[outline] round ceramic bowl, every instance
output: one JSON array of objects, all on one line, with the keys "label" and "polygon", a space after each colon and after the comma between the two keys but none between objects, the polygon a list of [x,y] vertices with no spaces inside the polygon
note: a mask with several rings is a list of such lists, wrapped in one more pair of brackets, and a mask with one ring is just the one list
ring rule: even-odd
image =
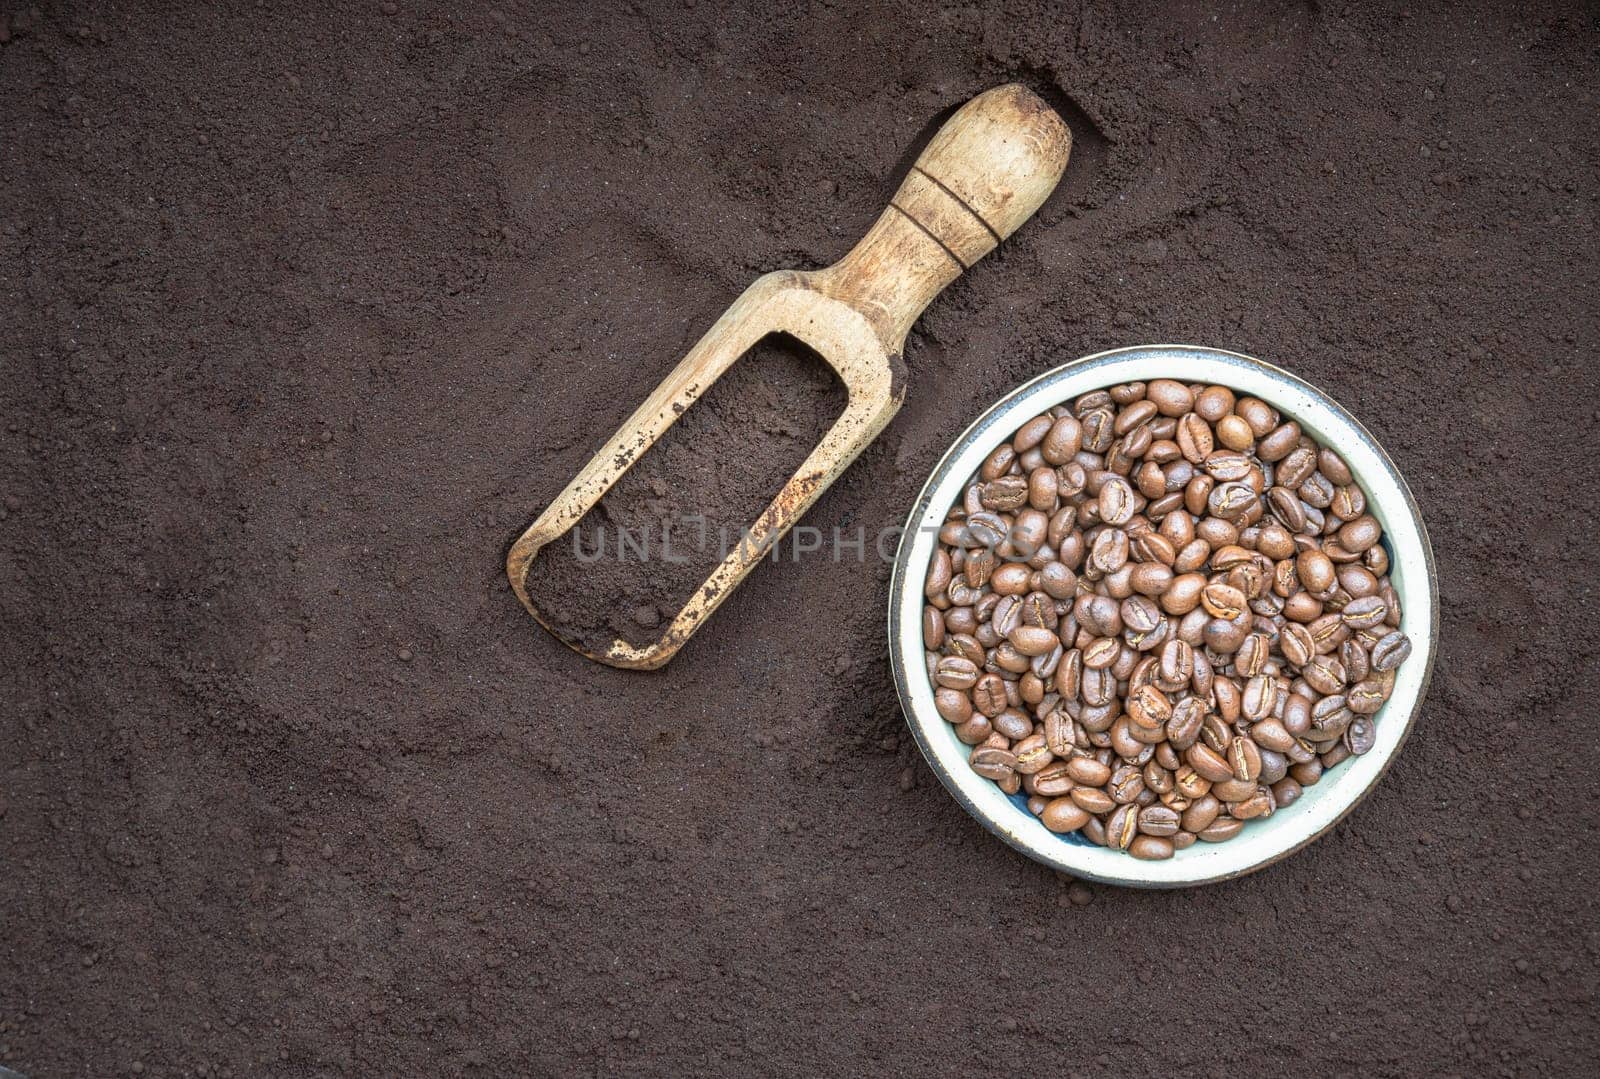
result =
[{"label": "round ceramic bowl", "polygon": [[[926,759],[955,799],[992,832],[1029,857],[1078,877],[1116,885],[1156,888],[1189,886],[1239,877],[1288,856],[1328,831],[1372,789],[1399,753],[1419,710],[1435,658],[1438,602],[1433,556],[1418,508],[1397,469],[1369,432],[1327,395],[1288,372],[1248,356],[1209,348],[1160,345],[1120,349],[1093,355],[1045,373],[1001,399],[966,430],[938,464],[912,509],[899,547],[891,584],[889,627],[891,664],[905,715]],[[1198,843],[1167,860],[1148,862],[1096,845],[1078,833],[1053,834],[1026,810],[1025,795],[1009,796],[968,767],[969,750],[936,711],[921,635],[922,585],[946,514],[987,455],[1029,418],[1086,392],[1129,381],[1163,378],[1221,384],[1267,401],[1323,444],[1341,454],[1368,495],[1368,511],[1380,520],[1391,563],[1390,579],[1402,603],[1402,627],[1413,643],[1413,653],[1400,668],[1392,696],[1376,716],[1376,744],[1370,752],[1337,765],[1290,806],[1250,823],[1234,839],[1218,844]]]}]

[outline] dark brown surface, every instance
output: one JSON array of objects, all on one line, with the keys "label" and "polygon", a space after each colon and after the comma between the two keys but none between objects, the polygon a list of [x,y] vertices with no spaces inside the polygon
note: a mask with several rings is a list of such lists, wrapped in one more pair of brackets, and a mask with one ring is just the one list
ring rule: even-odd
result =
[{"label": "dark brown surface", "polygon": [[[784,5],[762,12],[650,5],[615,11],[318,5],[212,15],[69,3],[38,16],[0,3],[0,287],[5,313],[0,773],[0,1061],[36,1076],[253,1074],[863,1074],[980,1071],[1238,1075],[1308,1066],[1327,1073],[1589,1073],[1597,1044],[1597,780],[1592,458],[1596,448],[1597,29],[1580,6],[1441,8],[1399,21],[1339,5],[1154,9],[1123,3],[1047,18],[1044,6]],[[666,671],[646,676],[594,667],[537,629],[504,586],[506,545],[758,271],[831,262],[871,223],[924,124],[976,91],[1014,76],[1071,98],[1078,146],[1063,193],[935,304],[908,343],[909,401],[887,433],[810,514],[812,524],[874,530],[899,520],[937,455],[976,411],[1029,374],[1105,346],[1167,339],[1232,347],[1292,367],[1366,419],[1411,479],[1439,553],[1444,639],[1430,699],[1404,755],[1370,800],[1314,847],[1252,878],[1178,895],[1073,888],[994,841],[933,782],[908,740],[885,670],[885,569],[873,562],[763,566]]]}]

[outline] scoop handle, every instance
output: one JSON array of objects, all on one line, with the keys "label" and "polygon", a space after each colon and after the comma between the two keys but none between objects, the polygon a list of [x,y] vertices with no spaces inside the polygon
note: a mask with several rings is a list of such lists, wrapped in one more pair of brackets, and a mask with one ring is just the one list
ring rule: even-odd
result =
[{"label": "scoop handle", "polygon": [[828,293],[865,314],[892,353],[899,353],[911,325],[937,293],[1017,229],[1038,209],[1060,180],[1070,155],[1071,133],[1059,115],[1033,92],[1016,83],[985,91],[965,104],[943,125],[917,159],[886,210],[862,240],[845,257],[822,274]]}]

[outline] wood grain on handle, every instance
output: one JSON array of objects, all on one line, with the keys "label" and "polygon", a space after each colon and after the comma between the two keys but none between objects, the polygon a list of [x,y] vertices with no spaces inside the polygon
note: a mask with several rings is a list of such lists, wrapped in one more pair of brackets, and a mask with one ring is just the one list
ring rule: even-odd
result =
[{"label": "wood grain on handle", "polygon": [[912,323],[937,293],[1012,233],[1035,212],[1058,183],[1070,156],[1071,132],[1052,108],[1023,86],[1008,83],[973,98],[947,121],[920,155],[882,216],[857,246],[836,265],[820,273],[822,287],[832,296],[861,310],[875,324],[891,351],[898,352]]}]

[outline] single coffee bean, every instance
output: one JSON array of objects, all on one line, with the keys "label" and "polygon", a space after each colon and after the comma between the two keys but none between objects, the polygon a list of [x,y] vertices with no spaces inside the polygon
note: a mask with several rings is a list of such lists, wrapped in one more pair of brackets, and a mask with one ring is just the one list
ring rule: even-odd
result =
[{"label": "single coffee bean", "polygon": [[1270,815],[1276,808],[1269,789],[1258,787],[1253,795],[1246,799],[1229,805],[1229,812],[1236,818],[1242,821]]},{"label": "single coffee bean", "polygon": [[1185,697],[1174,706],[1167,722],[1166,731],[1167,739],[1176,750],[1186,750],[1197,742],[1207,715],[1206,707],[1204,701],[1196,697]]},{"label": "single coffee bean", "polygon": [[1382,624],[1387,614],[1387,608],[1380,596],[1373,595],[1352,600],[1344,606],[1340,613],[1345,625],[1353,629],[1366,629]]},{"label": "single coffee bean", "polygon": [[1197,833],[1202,832],[1217,820],[1222,811],[1222,804],[1218,799],[1208,794],[1204,794],[1195,798],[1189,807],[1182,812],[1181,821],[1184,830]]},{"label": "single coffee bean", "polygon": [[994,730],[1012,742],[1017,742],[1030,736],[1033,732],[1033,724],[1031,719],[1019,709],[1014,707],[1007,707],[991,720]]},{"label": "single coffee bean", "polygon": [[1090,814],[1069,797],[1061,797],[1048,801],[1039,819],[1046,828],[1055,833],[1067,833],[1079,830],[1090,820]]},{"label": "single coffee bean", "polygon": [[1250,729],[1250,737],[1260,748],[1281,753],[1285,752],[1294,744],[1294,737],[1280,720],[1268,717],[1252,725]]},{"label": "single coffee bean", "polygon": [[1130,760],[1116,767],[1106,789],[1118,804],[1129,804],[1138,799],[1145,791],[1142,772],[1142,765],[1137,765]]},{"label": "single coffee bean", "polygon": [[1112,476],[1101,486],[1098,499],[1098,504],[1101,521],[1106,524],[1120,527],[1130,521],[1135,511],[1135,496],[1127,481],[1119,476]]},{"label": "single coffee bean", "polygon": [[1378,680],[1373,678],[1352,686],[1346,696],[1347,707],[1352,713],[1369,716],[1376,713],[1387,700],[1388,692]]},{"label": "single coffee bean", "polygon": [[1011,513],[1027,503],[1028,488],[1027,481],[1020,476],[1001,476],[982,485],[980,497],[980,503],[984,509],[999,513]]},{"label": "single coffee bean", "polygon": [[1315,643],[1310,633],[1303,624],[1288,621],[1281,630],[1278,645],[1285,659],[1296,667],[1304,666],[1316,653]]},{"label": "single coffee bean", "polygon": [[1246,610],[1247,600],[1244,594],[1238,589],[1230,585],[1221,583],[1214,583],[1205,587],[1201,595],[1201,601],[1207,612],[1217,619],[1228,621],[1238,618]]},{"label": "single coffee bean", "polygon": [[1210,792],[1213,796],[1225,803],[1236,803],[1249,798],[1255,793],[1258,785],[1256,781],[1232,778],[1213,785]]},{"label": "single coffee bean", "polygon": [[1076,805],[1090,813],[1101,815],[1112,812],[1119,804],[1103,789],[1098,787],[1078,786],[1071,791],[1070,796]]},{"label": "single coffee bean", "polygon": [[1004,680],[994,673],[987,673],[979,678],[972,688],[971,701],[981,713],[991,718],[1000,714],[1008,706]]},{"label": "single coffee bean", "polygon": [[1255,435],[1247,421],[1236,414],[1229,414],[1215,422],[1216,441],[1231,451],[1241,452],[1249,449],[1254,445]]},{"label": "single coffee bean", "polygon": [[950,689],[963,690],[971,689],[978,680],[979,670],[973,662],[964,658],[953,656],[947,656],[938,660],[936,678],[939,685]]},{"label": "single coffee bean", "polygon": [[1173,858],[1176,847],[1171,839],[1142,834],[1136,836],[1127,847],[1128,853],[1141,860],[1163,860]]},{"label": "single coffee bean", "polygon": [[959,725],[968,721],[972,715],[971,701],[965,692],[940,686],[935,692],[935,706],[941,717],[950,723]]},{"label": "single coffee bean", "polygon": [[1106,823],[1106,830],[1108,845],[1126,851],[1133,842],[1139,831],[1139,810],[1136,806],[1123,804],[1113,811]]},{"label": "single coffee bean", "polygon": [[1015,759],[1013,766],[1018,773],[1028,775],[1040,772],[1054,759],[1043,735],[1035,733],[1024,737],[1013,746],[1011,751]]},{"label": "single coffee bean", "polygon": [[1299,444],[1301,433],[1299,426],[1295,421],[1288,421],[1260,438],[1257,451],[1263,461],[1278,462],[1285,459]]},{"label": "single coffee bean", "polygon": [[1218,817],[1213,823],[1198,833],[1198,837],[1202,842],[1216,843],[1223,842],[1236,836],[1242,829],[1244,825],[1244,820],[1231,817]]},{"label": "single coffee bean", "polygon": [[1381,526],[1376,519],[1370,515],[1364,514],[1344,524],[1338,531],[1338,542],[1343,549],[1359,554],[1374,546],[1381,536]]},{"label": "single coffee bean", "polygon": [[1127,703],[1127,711],[1130,718],[1139,726],[1147,730],[1156,730],[1162,728],[1172,716],[1173,712],[1170,701],[1162,691],[1153,686],[1147,685],[1131,696]]},{"label": "single coffee bean", "polygon": [[1076,783],[1089,787],[1101,787],[1111,781],[1113,771],[1109,765],[1093,757],[1077,756],[1067,762],[1067,772]]},{"label": "single coffee bean", "polygon": [[1159,668],[1159,676],[1165,687],[1175,692],[1188,684],[1193,677],[1195,666],[1194,650],[1188,643],[1179,639],[1166,642],[1160,651]]},{"label": "single coffee bean", "polygon": [[1196,413],[1187,413],[1179,422],[1176,439],[1183,457],[1192,464],[1199,465],[1214,451],[1214,436],[1210,424]]},{"label": "single coffee bean", "polygon": [[1359,756],[1368,752],[1376,745],[1376,724],[1369,715],[1356,715],[1345,730],[1343,737],[1343,745],[1352,755]]},{"label": "single coffee bean", "polygon": [[1193,392],[1183,383],[1168,379],[1156,379],[1147,383],[1146,398],[1155,405],[1162,416],[1179,417],[1190,411],[1193,407],[1195,398]]},{"label": "single coffee bean", "polygon": [[1061,642],[1055,633],[1041,627],[1018,625],[1008,635],[1008,639],[1016,650],[1024,656],[1036,656],[1044,654],[1057,646]]},{"label": "single coffee bean", "polygon": [[990,718],[978,713],[966,722],[955,726],[955,732],[959,740],[965,745],[978,745],[983,743],[994,733]]},{"label": "single coffee bean", "polygon": [[1260,505],[1259,493],[1246,482],[1235,482],[1219,484],[1208,495],[1206,506],[1212,514],[1227,520],[1238,520],[1258,509]]},{"label": "single coffee bean", "polygon": [[1412,646],[1408,636],[1396,630],[1387,634],[1374,644],[1370,655],[1373,669],[1379,672],[1395,671],[1411,654]]},{"label": "single coffee bean", "polygon": [[1264,437],[1278,425],[1279,419],[1278,413],[1269,405],[1258,398],[1246,396],[1239,399],[1235,406],[1234,412],[1248,423],[1255,438],[1259,439]]},{"label": "single coffee bean", "polygon": [[1227,757],[1235,779],[1254,781],[1261,773],[1261,758],[1259,748],[1251,738],[1240,736],[1232,740]]},{"label": "single coffee bean", "polygon": [[1271,675],[1258,675],[1249,679],[1244,688],[1241,700],[1242,713],[1249,720],[1256,721],[1264,718],[1272,713],[1276,706],[1279,686],[1276,677]]},{"label": "single coffee bean", "polygon": [[986,778],[998,781],[1015,773],[1016,758],[1010,751],[998,748],[980,747],[973,751],[969,761],[973,770]]},{"label": "single coffee bean", "polygon": [[1199,775],[1191,766],[1185,765],[1176,770],[1174,777],[1175,789],[1180,795],[1191,800],[1201,798],[1209,792],[1212,786],[1212,782]]},{"label": "single coffee bean", "polygon": [[1206,744],[1197,743],[1184,752],[1184,760],[1202,777],[1214,783],[1221,782],[1233,777],[1233,769],[1223,756]]},{"label": "single coffee bean", "polygon": [[1162,805],[1155,805],[1141,809],[1138,818],[1138,830],[1143,834],[1154,837],[1170,837],[1181,829],[1181,814],[1172,808]]}]

